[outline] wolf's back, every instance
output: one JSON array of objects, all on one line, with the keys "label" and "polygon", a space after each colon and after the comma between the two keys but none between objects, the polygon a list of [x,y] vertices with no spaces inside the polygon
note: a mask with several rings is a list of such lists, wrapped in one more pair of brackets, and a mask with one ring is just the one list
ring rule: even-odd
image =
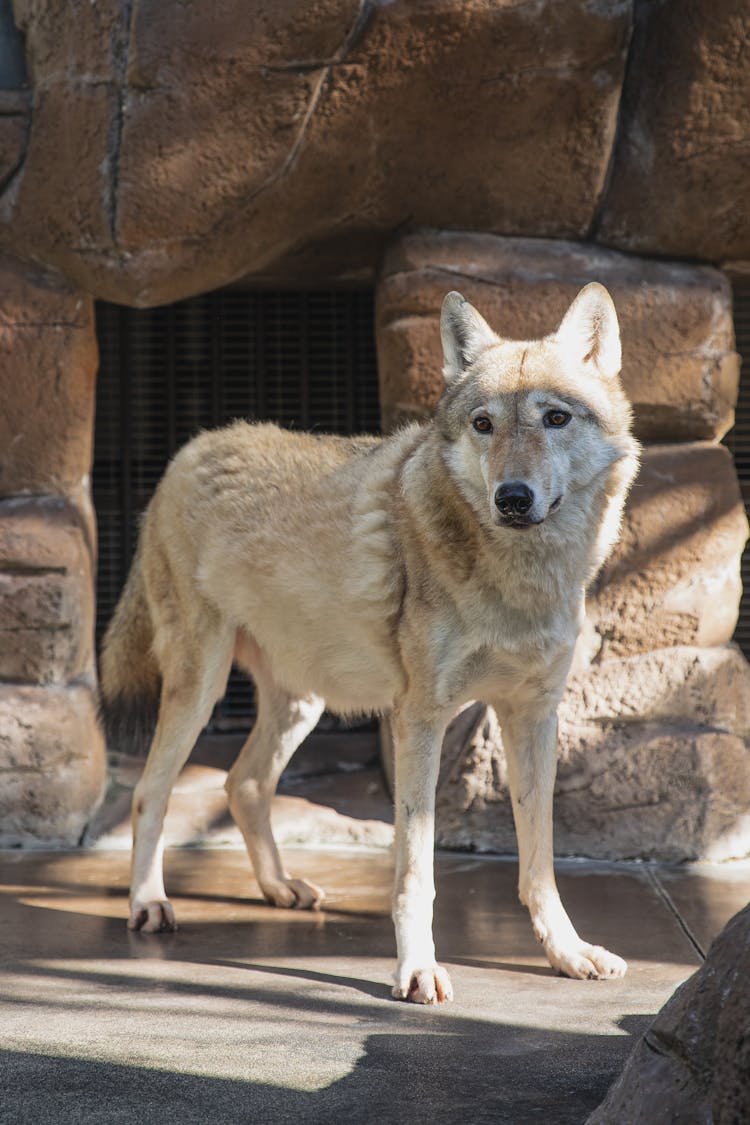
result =
[{"label": "wolf's back", "polygon": [[153,630],[146,594],[139,551],[135,557],[126,583],[104,638],[100,660],[100,693],[101,713],[108,746],[119,751],[137,754],[145,753],[152,738],[158,716],[161,676],[152,650]]}]

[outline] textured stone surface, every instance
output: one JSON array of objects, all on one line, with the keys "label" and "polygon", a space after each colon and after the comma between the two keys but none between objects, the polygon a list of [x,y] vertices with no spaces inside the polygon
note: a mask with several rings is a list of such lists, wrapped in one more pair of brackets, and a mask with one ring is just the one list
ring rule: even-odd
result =
[{"label": "textured stone surface", "polygon": [[598,234],[601,241],[634,251],[717,260],[750,257],[750,202],[746,188],[750,163],[750,27],[746,0],[663,0],[635,5],[637,15],[611,181]]},{"label": "textured stone surface", "polygon": [[[587,599],[588,628],[596,632],[594,646],[602,657],[626,655],[674,645],[725,645],[733,637],[741,594],[740,561],[749,528],[732,459],[726,448],[705,443],[652,446],[644,449],[642,465],[628,500],[621,536]],[[590,633],[584,643],[591,646]]]},{"label": "textured stone surface", "polygon": [[28,137],[31,108],[31,100],[27,91],[20,91],[0,89],[0,193],[8,186],[11,179],[20,166],[25,155]]},{"label": "textured stone surface", "polygon": [[95,693],[85,684],[67,687],[39,687],[0,685],[0,847],[77,844],[103,793],[106,763],[103,741],[97,726]]},{"label": "textured stone surface", "polygon": [[3,243],[42,263],[55,266],[70,258],[69,278],[86,272],[87,264],[100,246],[110,244],[114,269],[120,252],[111,239],[116,201],[113,182],[121,124],[118,87],[127,46],[126,8],[113,0],[77,6],[73,20],[65,0],[14,0],[14,17],[24,38],[29,82],[34,91],[32,126],[21,174],[0,200],[0,229],[6,227]]},{"label": "textured stone surface", "polygon": [[221,0],[209,9],[172,0],[123,5],[107,0],[81,8],[72,24],[60,0],[15,0],[16,20],[25,36],[30,79],[35,91],[34,120],[22,176],[0,203],[0,242],[63,270],[77,285],[96,295],[131,303],[162,302],[219,285],[247,273],[284,267],[298,277],[299,252],[325,243],[337,246],[348,266],[372,268],[386,233],[406,223],[481,227],[513,233],[587,236],[602,195],[613,142],[631,23],[631,0],[596,5],[583,0],[513,4],[335,0],[269,2]]},{"label": "textured stone surface", "polygon": [[372,269],[390,232],[417,224],[562,238],[586,238],[644,253],[713,261],[750,259],[750,211],[747,194],[750,71],[746,0],[666,0],[656,3],[570,1],[500,4],[394,0],[219,1],[209,7],[164,0],[123,5],[111,0],[79,6],[72,22],[63,0],[14,0],[14,16],[25,41],[28,78],[33,90],[33,120],[27,143],[26,105],[0,115],[0,242],[8,249],[61,269],[83,290],[128,303],[164,302],[259,272],[286,278]]},{"label": "textured stone surface", "polygon": [[0,497],[29,493],[64,494],[87,489],[87,476],[90,470],[95,400],[95,377],[98,360],[92,301],[28,267],[5,259],[0,261],[0,481]]},{"label": "textured stone surface", "polygon": [[715,940],[703,966],[676,991],[635,1047],[623,1071],[598,1109],[587,1120],[586,1125],[621,1125],[632,1122],[690,1122],[699,1125],[734,1125],[747,1120],[750,1106],[750,1032],[747,1019],[750,1006],[750,905],[735,916]]},{"label": "textured stone surface", "polygon": [[0,501],[0,679],[28,683],[66,682],[92,669],[93,656],[94,589],[93,584],[93,546],[88,538],[86,521],[71,502],[56,498],[35,498]]},{"label": "textured stone surface", "polygon": [[715,269],[644,260],[576,243],[450,232],[423,231],[395,241],[385,259],[377,291],[377,333],[383,416],[388,427],[405,418],[418,417],[431,409],[442,389],[439,313],[444,293],[456,288],[475,304],[497,332],[510,338],[531,339],[555,330],[572,299],[584,284],[597,279],[610,290],[617,309],[623,341],[623,381],[635,413],[637,435],[644,440],[708,439],[721,436],[732,424],[739,374],[739,358],[734,350],[731,291],[726,278]]},{"label": "textured stone surface", "polygon": [[[557,854],[583,854],[600,858],[721,859],[744,856],[750,852],[750,667],[735,647],[710,648],[667,648],[642,656],[606,661],[572,677],[560,708],[560,756],[555,801],[555,846]],[[500,728],[490,711],[471,742],[444,763],[438,793],[438,841],[445,845],[514,852],[515,841]]]}]

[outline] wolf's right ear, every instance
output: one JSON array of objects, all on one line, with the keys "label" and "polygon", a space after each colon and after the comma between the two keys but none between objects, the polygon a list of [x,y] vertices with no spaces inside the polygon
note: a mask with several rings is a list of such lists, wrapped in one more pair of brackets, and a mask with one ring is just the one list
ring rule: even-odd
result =
[{"label": "wolf's right ear", "polygon": [[618,319],[613,302],[606,288],[601,284],[594,282],[587,285],[580,291],[565,315],[557,331],[557,339],[570,354],[574,362],[593,367],[600,376],[611,378],[617,375],[621,367],[621,346]]},{"label": "wolf's right ear", "polygon": [[488,345],[498,342],[498,338],[475,308],[458,292],[454,291],[447,294],[442,306],[440,327],[444,358],[443,374],[447,382],[451,382],[462,374]]}]

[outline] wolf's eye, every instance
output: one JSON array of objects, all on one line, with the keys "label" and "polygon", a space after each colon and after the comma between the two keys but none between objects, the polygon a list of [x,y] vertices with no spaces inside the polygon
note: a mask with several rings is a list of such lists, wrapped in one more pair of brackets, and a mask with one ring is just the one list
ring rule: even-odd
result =
[{"label": "wolf's eye", "polygon": [[488,434],[492,432],[493,428],[491,420],[486,416],[480,415],[473,419],[472,424],[476,432],[483,434]]},{"label": "wolf's eye", "polygon": [[571,414],[562,410],[549,410],[544,416],[543,420],[546,427],[551,428],[561,428],[568,424],[571,419]]}]

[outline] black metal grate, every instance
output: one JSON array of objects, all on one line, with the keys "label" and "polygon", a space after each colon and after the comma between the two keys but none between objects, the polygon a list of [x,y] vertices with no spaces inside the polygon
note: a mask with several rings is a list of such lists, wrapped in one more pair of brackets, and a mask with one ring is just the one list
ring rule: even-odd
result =
[{"label": "black metal grate", "polygon": [[[101,639],[127,574],[137,537],[138,520],[173,453],[201,429],[220,425],[239,417],[275,421],[288,427],[343,434],[378,432],[380,425],[372,292],[368,290],[251,292],[225,289],[159,309],[135,310],[105,303],[97,303],[97,331],[100,353],[92,488],[99,527],[99,561],[97,583],[97,640]],[[217,708],[211,725],[222,729],[247,726],[252,722],[252,693],[245,679],[233,672],[224,701]]]},{"label": "black metal grate", "polygon": [[[735,414],[735,425],[724,440],[733,455],[746,510],[750,516],[750,284],[736,284],[733,291],[733,310],[737,349],[742,358],[739,394]],[[743,589],[738,622],[734,638],[750,660],[750,546],[744,550],[741,565],[741,573]]]}]

